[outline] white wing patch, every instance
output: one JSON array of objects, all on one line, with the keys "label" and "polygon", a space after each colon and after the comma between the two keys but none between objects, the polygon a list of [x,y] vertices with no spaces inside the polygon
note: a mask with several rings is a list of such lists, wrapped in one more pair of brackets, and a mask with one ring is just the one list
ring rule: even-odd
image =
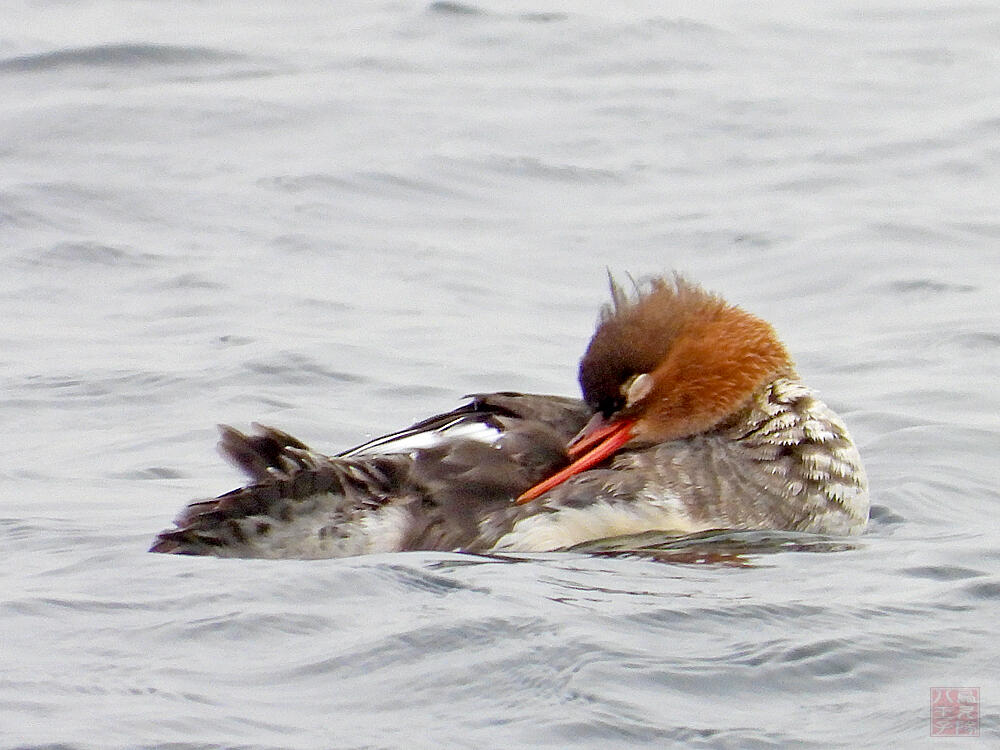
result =
[{"label": "white wing patch", "polygon": [[457,417],[453,421],[435,429],[399,432],[370,441],[341,455],[347,457],[394,454],[409,454],[418,450],[436,447],[457,438],[477,441],[492,445],[501,437],[501,430],[480,421],[471,421],[466,417]]}]

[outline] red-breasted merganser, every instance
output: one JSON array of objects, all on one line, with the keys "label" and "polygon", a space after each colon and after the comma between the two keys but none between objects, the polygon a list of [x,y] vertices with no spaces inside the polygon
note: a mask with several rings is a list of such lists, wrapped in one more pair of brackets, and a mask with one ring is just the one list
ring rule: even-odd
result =
[{"label": "red-breasted merganser", "polygon": [[645,281],[631,295],[611,280],[612,303],[606,305],[578,370],[584,400],[507,392],[473,395],[469,404],[333,456],[320,454],[283,432],[260,426],[253,436],[223,426],[220,451],[250,476],[253,483],[216,498],[194,502],[181,513],[174,528],[161,533],[150,551],[235,557],[322,558],[407,550],[456,550],[472,552],[554,551],[590,541],[653,531],[679,535],[714,529],[774,529],[839,535],[858,534],[866,527],[869,510],[867,482],[859,454],[842,421],[798,377],[789,356],[769,324],[679,276]]}]

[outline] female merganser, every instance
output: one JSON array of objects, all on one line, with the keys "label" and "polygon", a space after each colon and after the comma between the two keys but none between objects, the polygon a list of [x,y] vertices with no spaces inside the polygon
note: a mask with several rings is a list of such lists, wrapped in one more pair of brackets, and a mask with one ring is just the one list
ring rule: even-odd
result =
[{"label": "female merganser", "polygon": [[604,307],[578,372],[584,400],[506,392],[474,395],[469,404],[331,457],[318,453],[281,431],[259,426],[253,436],[223,426],[220,451],[254,480],[249,486],[187,506],[172,529],[161,533],[150,551],[235,557],[320,558],[406,550],[458,550],[472,552],[553,551],[594,540],[653,531],[680,534],[716,529],[770,529],[832,534],[859,534],[866,526],[869,510],[867,482],[859,455],[842,421],[798,378],[788,354],[769,324],[676,275],[638,284],[632,296],[611,280],[612,302]]}]

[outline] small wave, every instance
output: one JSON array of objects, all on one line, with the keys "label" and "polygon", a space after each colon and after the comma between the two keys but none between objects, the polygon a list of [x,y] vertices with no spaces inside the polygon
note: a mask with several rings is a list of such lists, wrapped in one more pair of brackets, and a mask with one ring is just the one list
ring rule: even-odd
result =
[{"label": "small wave", "polygon": [[173,479],[185,478],[185,474],[169,467],[153,466],[144,468],[109,474],[110,478],[139,481],[150,480]]},{"label": "small wave", "polygon": [[276,379],[281,383],[318,384],[333,381],[348,383],[361,383],[366,382],[365,378],[349,372],[330,369],[301,354],[286,352],[271,360],[252,360],[245,363],[247,371]]},{"label": "small wave", "polygon": [[408,197],[425,195],[454,197],[460,195],[458,191],[429,178],[418,178],[386,171],[367,170],[355,172],[345,177],[330,174],[314,173],[295,175],[281,175],[257,180],[260,186],[292,194],[325,192],[332,193],[354,192],[367,195]]},{"label": "small wave", "polygon": [[888,290],[898,294],[910,294],[914,293],[927,294],[958,293],[966,293],[976,291],[977,287],[967,284],[955,284],[927,278],[917,278],[919,279],[901,280],[893,282],[888,285]]},{"label": "small wave", "polygon": [[839,552],[858,548],[860,544],[852,540],[799,532],[714,530],[681,536],[671,536],[662,532],[652,532],[589,542],[573,547],[571,551],[618,557],[638,557],[676,564],[704,564],[734,567],[756,567],[752,557],[783,552]]},{"label": "small wave", "polygon": [[[494,14],[468,3],[455,2],[454,0],[439,0],[429,4],[427,8],[428,13],[455,16],[464,16],[468,17],[494,15]],[[570,16],[566,13],[555,11],[522,12],[516,16],[519,20],[536,23],[546,23],[566,20]]]},{"label": "small wave", "polygon": [[114,371],[104,374],[80,371],[72,373],[30,375],[24,378],[20,387],[25,397],[12,402],[26,406],[38,407],[57,401],[64,404],[68,402],[97,404],[152,403],[163,397],[178,383],[183,382],[180,378],[163,372],[145,371]]},{"label": "small wave", "polygon": [[627,177],[619,170],[584,165],[554,162],[535,157],[495,157],[487,166],[498,172],[514,175],[525,178],[539,178],[557,182],[574,183],[624,183]]},{"label": "small wave", "polygon": [[472,5],[448,0],[441,0],[431,3],[428,7],[428,12],[450,15],[468,16],[477,15],[485,15],[485,11]]},{"label": "small wave", "polygon": [[149,288],[159,290],[177,290],[181,289],[186,290],[190,289],[221,290],[225,288],[225,284],[209,279],[203,275],[189,272],[186,272],[149,284]]},{"label": "small wave", "polygon": [[975,599],[988,600],[1000,600],[1000,582],[994,581],[971,584],[965,588],[966,592]]},{"label": "small wave", "polygon": [[241,55],[203,47],[181,46],[138,43],[123,43],[74,48],[18,56],[0,60],[0,72],[35,72],[79,68],[178,65],[236,60],[243,59]]},{"label": "small wave", "polygon": [[900,574],[916,578],[946,582],[981,577],[988,574],[983,571],[957,565],[925,565],[904,568],[899,570]]},{"label": "small wave", "polygon": [[38,266],[49,268],[113,267],[146,267],[160,260],[161,256],[152,253],[140,252],[130,248],[112,246],[96,242],[61,242],[49,248],[22,254],[19,260],[25,265]]}]

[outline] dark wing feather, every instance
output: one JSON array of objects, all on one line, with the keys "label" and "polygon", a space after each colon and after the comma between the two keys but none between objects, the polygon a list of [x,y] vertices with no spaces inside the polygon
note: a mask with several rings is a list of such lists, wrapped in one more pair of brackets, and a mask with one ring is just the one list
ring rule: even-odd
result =
[{"label": "dark wing feather", "polygon": [[[487,510],[505,508],[524,490],[566,463],[565,445],[590,417],[590,409],[579,400],[547,396],[496,393],[474,395],[468,404],[333,457],[323,456],[280,430],[254,424],[255,434],[248,435],[229,427],[221,426],[220,453],[252,478],[252,484],[212,499],[191,502],[176,520],[176,528],[161,533],[150,551],[235,556],[256,556],[263,554],[258,544],[277,525],[291,526],[296,520],[311,517],[320,533],[338,534],[374,510],[391,503],[407,509],[410,521],[400,549],[487,548],[492,541],[479,538],[478,521]],[[383,450],[394,441],[429,431],[440,431],[442,439],[431,447],[397,453],[365,451],[372,446]],[[486,424],[501,434],[495,444],[447,435],[450,427],[470,423]]]}]

